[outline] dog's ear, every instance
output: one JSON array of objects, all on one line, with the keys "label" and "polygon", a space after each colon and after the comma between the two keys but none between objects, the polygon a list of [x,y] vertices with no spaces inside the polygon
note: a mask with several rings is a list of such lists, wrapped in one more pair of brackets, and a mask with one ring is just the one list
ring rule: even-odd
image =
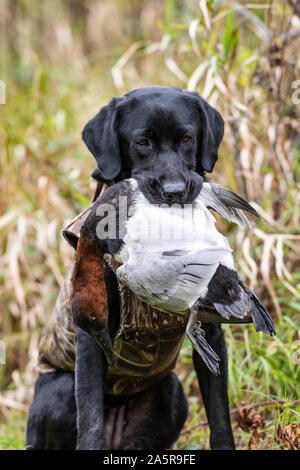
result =
[{"label": "dog's ear", "polygon": [[77,248],[79,237],[74,233],[68,230],[63,230],[62,233],[66,241],[73,247],[76,252]]},{"label": "dog's ear", "polygon": [[111,181],[117,177],[121,170],[121,158],[118,140],[118,127],[117,104],[119,100],[118,98],[113,98],[108,105],[102,108],[96,116],[87,123],[82,132],[82,137],[88,148],[94,156],[97,162],[99,170],[98,174],[99,178],[106,182]]},{"label": "dog's ear", "polygon": [[197,156],[197,170],[199,173],[208,172],[212,172],[215,164],[218,158],[218,149],[224,134],[224,123],[223,119],[218,111],[207,103],[204,99],[197,94],[198,104],[199,104],[201,127],[200,143]]}]

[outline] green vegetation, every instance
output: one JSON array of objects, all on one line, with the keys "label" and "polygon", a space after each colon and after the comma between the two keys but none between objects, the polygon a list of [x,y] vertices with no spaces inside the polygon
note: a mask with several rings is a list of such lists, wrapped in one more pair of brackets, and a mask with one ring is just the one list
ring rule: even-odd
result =
[{"label": "green vegetation", "polygon": [[[232,189],[256,204],[265,221],[258,223],[250,234],[222,222],[221,229],[229,237],[241,275],[268,307],[276,323],[277,337],[271,338],[255,333],[252,326],[225,326],[229,355],[229,388],[231,409],[272,400],[283,400],[285,404],[258,406],[255,410],[266,421],[257,447],[271,449],[283,446],[274,436],[277,427],[299,422],[299,374],[300,288],[299,253],[300,229],[299,188],[300,106],[293,98],[295,80],[300,79],[299,66],[300,20],[292,1],[255,2],[203,1],[189,1],[67,0],[3,0],[0,5],[1,37],[0,45],[1,65],[0,79],[6,82],[6,105],[0,104],[0,293],[0,340],[6,340],[7,365],[0,365],[0,449],[24,448],[25,410],[32,397],[39,336],[51,313],[59,287],[71,262],[72,251],[61,238],[61,228],[88,203],[95,189],[88,176],[94,168],[93,159],[81,141],[81,130],[88,119],[113,96],[120,95],[133,88],[153,84],[169,85],[196,90],[222,113],[226,123],[226,130],[215,172],[209,178]],[[190,399],[191,412],[185,430],[207,419],[199,402],[199,394],[191,361],[191,347],[185,342],[177,369]],[[204,425],[182,435],[176,446],[180,448],[209,448],[208,431]],[[247,448],[254,428],[233,421],[238,448]]]},{"label": "green vegetation", "polygon": [[24,438],[26,427],[26,421],[24,413],[18,412],[14,412],[9,414],[9,416],[4,425],[1,426],[0,431],[0,450],[24,450]]}]

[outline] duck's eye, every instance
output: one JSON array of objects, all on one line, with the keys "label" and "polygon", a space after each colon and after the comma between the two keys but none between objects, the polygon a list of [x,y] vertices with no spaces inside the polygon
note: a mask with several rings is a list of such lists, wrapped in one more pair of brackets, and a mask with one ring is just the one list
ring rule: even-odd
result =
[{"label": "duck's eye", "polygon": [[148,139],[144,138],[142,139],[141,139],[136,142],[138,144],[136,145],[145,146],[149,146],[150,144]]},{"label": "duck's eye", "polygon": [[192,140],[192,137],[187,135],[185,135],[182,140],[185,144],[186,143]]},{"label": "duck's eye", "polygon": [[90,312],[89,320],[92,324],[93,323],[96,321],[96,316],[94,312],[92,312],[91,314]]}]

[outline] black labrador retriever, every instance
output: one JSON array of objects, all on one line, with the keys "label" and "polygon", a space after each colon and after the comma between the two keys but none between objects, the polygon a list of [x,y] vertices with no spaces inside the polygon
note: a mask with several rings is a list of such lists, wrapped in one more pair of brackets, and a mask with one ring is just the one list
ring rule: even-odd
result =
[{"label": "black labrador retriever", "polygon": [[[218,148],[223,137],[224,123],[220,114],[196,93],[170,87],[152,86],[135,90],[119,98],[113,98],[83,129],[83,140],[96,159],[98,167],[93,176],[100,182],[112,183],[131,177],[138,179],[141,189],[151,203],[188,203],[193,201],[200,191],[204,172],[212,172],[218,156]],[[34,399],[30,410],[27,431],[27,447],[31,449],[103,449],[105,445],[104,424],[109,421],[110,410],[116,410],[109,426],[111,435],[110,448],[127,449],[167,449],[178,437],[188,413],[187,401],[179,381],[173,372],[142,393],[122,401],[111,401],[102,394],[107,364],[103,352],[88,334],[78,327],[76,335],[76,362],[75,373],[59,370],[40,375],[36,383]],[[227,353],[223,334],[219,325],[207,323],[202,325],[208,342],[221,360],[221,374],[215,377],[207,368],[198,354],[193,351],[193,360],[201,391],[210,429],[210,443],[212,449],[234,449],[234,441],[230,421],[227,392]],[[106,265],[105,274],[109,312],[119,310],[118,286],[113,271]],[[118,442],[119,419],[127,429],[125,440]],[[110,317],[110,329],[112,336],[116,327]]]}]

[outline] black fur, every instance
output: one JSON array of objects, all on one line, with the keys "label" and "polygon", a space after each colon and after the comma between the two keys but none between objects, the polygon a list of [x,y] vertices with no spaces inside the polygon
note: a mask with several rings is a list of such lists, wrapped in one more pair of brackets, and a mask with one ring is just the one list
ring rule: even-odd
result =
[{"label": "black fur", "polygon": [[232,430],[230,420],[227,390],[227,376],[228,370],[227,361],[228,363],[226,345],[224,335],[220,326],[216,324],[207,323],[203,323],[202,328],[205,332],[205,336],[206,340],[215,352],[220,357],[220,374],[217,376],[210,372],[201,358],[195,350],[193,352],[193,360],[198,379],[201,392],[205,408],[210,429],[210,444],[212,449],[221,450],[235,449]]},{"label": "black fur", "polygon": [[118,139],[118,134],[117,130],[118,124],[118,117],[116,112],[118,99],[114,98],[107,106],[103,107],[96,117],[91,120],[85,127],[82,134],[83,140],[91,152],[96,158],[101,177],[105,181],[110,181],[116,178],[120,172],[121,168],[121,160]]},{"label": "black fur", "polygon": [[[83,330],[78,330],[77,338],[78,354],[75,373],[59,371],[40,375],[36,383],[34,400],[30,410],[27,431],[27,448],[33,450],[59,450],[88,449],[100,450],[104,448],[104,429],[109,428],[109,418],[110,410],[120,408],[124,403],[116,403],[107,396],[103,407],[101,382],[105,373],[106,368],[100,348],[95,349],[95,344]],[[119,450],[160,450],[169,448],[178,438],[188,413],[188,404],[181,384],[175,374],[171,373],[158,384],[143,393],[126,399],[126,416],[121,416],[122,423],[118,423],[123,432],[117,445],[112,449]]]},{"label": "black fur", "polygon": [[70,450],[76,448],[77,435],[76,418],[75,388],[74,383],[74,373],[62,371],[58,371],[40,374],[36,382],[33,402],[30,408],[28,419],[26,442],[26,448],[30,450],[44,450],[48,449],[55,450]]},{"label": "black fur", "polygon": [[202,180],[199,175],[206,171],[211,172],[218,157],[218,148],[223,137],[224,127],[223,119],[218,112],[196,93],[170,87],[153,86],[137,89],[119,98],[113,98],[83,129],[83,140],[96,159],[99,171],[93,173],[94,178],[104,181],[120,180],[133,176],[138,180],[143,193],[152,203],[188,203],[195,199],[201,188]]},{"label": "black fur", "polygon": [[[212,172],[218,156],[218,148],[223,137],[224,123],[221,115],[196,93],[169,87],[155,87],[137,89],[120,98],[115,98],[87,123],[83,131],[83,140],[96,159],[98,167],[93,175],[99,182],[96,194],[100,193],[102,182],[112,183],[132,176],[137,179],[141,190],[147,199],[152,202],[183,203],[192,201],[201,190],[204,172]],[[33,449],[99,449],[104,447],[104,430],[109,420],[108,415],[117,405],[117,411],[122,405],[109,402],[108,397],[102,398],[102,386],[106,368],[105,360],[101,351],[85,332],[79,329],[77,333],[77,356],[75,373],[59,371],[40,375],[36,383],[34,399],[30,409],[27,432],[27,446]],[[172,373],[158,384],[137,397],[129,398],[125,404],[127,411],[127,429],[120,442],[113,448],[159,450],[170,446],[178,437],[187,415],[187,401],[177,377]],[[203,323],[207,340],[221,360],[221,374],[217,378],[210,373],[199,355],[194,351],[194,363],[201,389],[211,431],[211,446],[217,449],[233,449],[234,445],[229,417],[227,393],[227,357],[225,344],[220,327]],[[112,335],[117,331],[119,320],[119,304],[115,281],[111,278],[107,283],[110,318],[110,330]],[[115,240],[115,245],[109,247],[109,252],[114,253],[120,249],[120,240]]]}]

